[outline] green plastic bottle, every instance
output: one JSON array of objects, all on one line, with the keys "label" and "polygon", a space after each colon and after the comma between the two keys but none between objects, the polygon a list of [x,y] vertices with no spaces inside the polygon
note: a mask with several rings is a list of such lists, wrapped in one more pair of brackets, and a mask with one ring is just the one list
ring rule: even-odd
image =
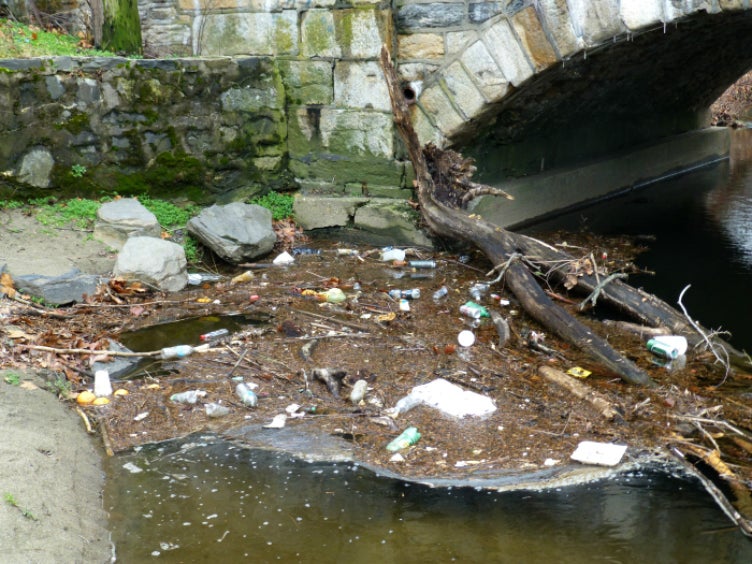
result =
[{"label": "green plastic bottle", "polygon": [[416,427],[408,427],[396,438],[388,444],[386,448],[391,452],[396,452],[414,444],[419,440],[421,436]]}]

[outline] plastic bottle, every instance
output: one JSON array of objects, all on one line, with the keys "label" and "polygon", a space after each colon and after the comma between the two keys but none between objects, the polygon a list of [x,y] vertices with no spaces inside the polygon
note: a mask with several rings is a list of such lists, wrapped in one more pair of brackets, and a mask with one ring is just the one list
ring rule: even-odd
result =
[{"label": "plastic bottle", "polygon": [[178,393],[170,395],[170,400],[177,403],[196,404],[198,400],[198,398],[206,396],[206,392],[202,390],[190,390],[183,392]]},{"label": "plastic bottle", "polygon": [[230,334],[229,329],[223,328],[200,335],[199,338],[202,341],[209,341],[220,338],[226,336]]},{"label": "plastic bottle", "polygon": [[670,344],[665,343],[654,339],[649,339],[646,345],[647,349],[654,354],[670,359],[676,359],[679,355],[679,350]]},{"label": "plastic bottle", "polygon": [[416,427],[409,427],[395,439],[388,444],[386,448],[391,452],[396,452],[414,444],[419,440],[421,436]]},{"label": "plastic bottle", "polygon": [[489,288],[489,284],[483,283],[475,283],[470,289],[470,293],[474,300],[478,301],[481,300],[484,295],[488,292]]},{"label": "plastic bottle", "polygon": [[249,407],[256,407],[258,403],[258,397],[254,391],[250,389],[248,385],[243,382],[236,385],[236,394],[243,404]]},{"label": "plastic bottle", "polygon": [[420,289],[415,288],[415,289],[404,290],[394,289],[389,291],[390,296],[395,299],[417,299],[421,297]]},{"label": "plastic bottle", "polygon": [[460,307],[460,312],[465,315],[474,319],[478,319],[481,317],[491,317],[488,311],[485,307],[471,301],[468,301]]},{"label": "plastic bottle", "polygon": [[229,408],[220,404],[214,402],[205,404],[205,411],[207,416],[211,418],[217,418],[225,416],[229,414],[230,412]]},{"label": "plastic bottle", "polygon": [[160,354],[160,358],[165,359],[179,359],[184,358],[190,355],[194,352],[194,347],[187,345],[177,345],[179,346],[168,347],[161,349]]},{"label": "plastic bottle", "polygon": [[361,379],[356,382],[353,387],[350,394],[349,398],[352,403],[356,404],[360,402],[365,397],[367,390],[367,381]]},{"label": "plastic bottle", "polygon": [[436,268],[436,262],[433,260],[413,260],[408,262],[408,265],[413,268],[421,268],[432,269]]},{"label": "plastic bottle", "polygon": [[337,255],[340,256],[357,256],[359,255],[359,251],[355,249],[339,248],[341,249],[337,249]]},{"label": "plastic bottle", "polygon": [[396,249],[389,247],[385,247],[387,248],[382,249],[382,253],[381,260],[385,262],[400,261],[404,261],[405,255],[405,251],[401,249]]},{"label": "plastic bottle", "polygon": [[442,287],[433,293],[433,299],[434,301],[438,301],[444,297],[448,294],[448,289],[446,286],[442,286]]},{"label": "plastic bottle", "polygon": [[403,312],[409,312],[410,310],[410,305],[409,300],[403,298],[399,300],[399,310]]},{"label": "plastic bottle", "polygon": [[206,282],[215,282],[221,279],[220,275],[207,274],[201,273],[188,273],[188,285],[199,285]]}]

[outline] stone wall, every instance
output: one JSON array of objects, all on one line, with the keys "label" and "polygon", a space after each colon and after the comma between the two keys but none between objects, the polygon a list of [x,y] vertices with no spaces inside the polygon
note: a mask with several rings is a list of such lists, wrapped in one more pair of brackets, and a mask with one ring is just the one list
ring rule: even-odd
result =
[{"label": "stone wall", "polygon": [[0,185],[17,196],[54,188],[84,193],[173,193],[178,189],[199,200],[228,198],[291,182],[287,168],[287,118],[285,110],[285,89],[279,68],[269,58],[237,58],[152,60],[56,58],[0,61],[0,107],[4,117],[0,122]]}]

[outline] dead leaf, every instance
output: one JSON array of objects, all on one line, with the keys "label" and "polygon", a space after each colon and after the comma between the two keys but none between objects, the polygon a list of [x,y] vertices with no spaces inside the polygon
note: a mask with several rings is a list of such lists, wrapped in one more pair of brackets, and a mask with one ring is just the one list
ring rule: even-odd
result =
[{"label": "dead leaf", "polygon": [[25,381],[21,383],[19,387],[22,389],[27,390],[33,390],[40,389],[36,385],[29,381]]},{"label": "dead leaf", "polygon": [[574,274],[570,273],[568,274],[567,274],[565,278],[564,285],[567,290],[571,289],[577,285],[578,277]]},{"label": "dead leaf", "polygon": [[0,275],[0,294],[4,294],[11,298],[15,297],[16,291],[14,288],[14,283],[12,278],[9,273],[5,272]]},{"label": "dead leaf", "polygon": [[130,307],[130,312],[132,316],[137,317],[143,314],[145,310],[146,309],[142,306],[138,305],[135,305]]}]

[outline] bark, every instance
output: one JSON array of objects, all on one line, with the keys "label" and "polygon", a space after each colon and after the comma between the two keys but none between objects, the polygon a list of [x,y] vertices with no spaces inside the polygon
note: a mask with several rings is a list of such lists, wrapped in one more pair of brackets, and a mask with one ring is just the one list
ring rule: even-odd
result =
[{"label": "bark", "polygon": [[[474,244],[496,265],[504,264],[519,251],[515,237],[509,232],[496,225],[470,215],[455,206],[461,204],[463,188],[467,189],[467,180],[474,170],[468,161],[452,151],[442,151],[430,144],[423,148],[411,123],[407,104],[403,96],[388,51],[382,47],[381,60],[389,90],[395,123],[406,146],[416,174],[417,192],[422,216],[429,229],[438,236],[461,240]],[[526,267],[519,261],[511,260],[504,274],[506,284],[530,316],[555,334],[596,358],[630,384],[647,385],[654,384],[646,373],[614,350],[608,343],[551,300]]]}]

